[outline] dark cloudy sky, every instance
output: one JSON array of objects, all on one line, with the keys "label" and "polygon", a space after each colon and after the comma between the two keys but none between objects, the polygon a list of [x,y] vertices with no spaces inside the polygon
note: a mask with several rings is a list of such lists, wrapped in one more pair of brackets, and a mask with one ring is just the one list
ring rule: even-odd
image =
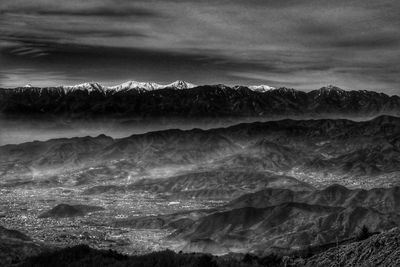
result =
[{"label": "dark cloudy sky", "polygon": [[292,87],[302,89],[312,89],[331,84],[353,89],[371,89],[397,94],[400,90],[400,0],[252,0],[140,0],[136,1],[124,0],[0,0],[0,86],[12,87],[30,83],[37,86],[71,84],[88,81],[98,81],[108,85],[129,80],[165,82],[182,79],[198,84],[213,83],[240,84],[263,84]]}]

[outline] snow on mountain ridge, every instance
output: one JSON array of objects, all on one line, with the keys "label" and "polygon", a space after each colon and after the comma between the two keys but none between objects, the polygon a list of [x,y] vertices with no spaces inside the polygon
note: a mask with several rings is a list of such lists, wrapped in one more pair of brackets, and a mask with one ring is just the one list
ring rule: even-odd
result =
[{"label": "snow on mountain ridge", "polygon": [[165,85],[165,88],[169,88],[172,87],[170,88],[183,89],[188,89],[196,87],[197,85],[180,80],[178,80],[170,84]]},{"label": "snow on mountain ridge", "polygon": [[138,90],[149,91],[168,88],[177,89],[189,89],[197,86],[194,84],[179,80],[169,84],[165,84],[165,85],[152,82],[146,82],[128,81],[118,85],[112,86],[103,86],[98,83],[84,83],[76,85],[70,86],[62,86],[63,89],[68,90],[85,90],[94,91],[92,90],[106,91],[110,90],[115,91],[129,90],[134,89]]},{"label": "snow on mountain ridge", "polygon": [[90,90],[88,91],[102,90],[103,88],[104,87],[100,84],[98,83],[89,83],[88,82],[84,83],[70,86],[63,86],[61,87],[65,90],[73,90],[71,91],[78,90]]},{"label": "snow on mountain ridge", "polygon": [[276,89],[277,88],[266,85],[251,85],[253,86],[248,86],[249,89],[257,92],[264,92]]},{"label": "snow on mountain ridge", "polygon": [[162,85],[156,83],[150,82],[140,82],[132,81],[128,81],[121,84],[113,86],[107,87],[104,89],[119,91],[124,90],[137,89],[141,89],[147,91],[155,90],[163,88],[162,87]]},{"label": "snow on mountain ridge", "polygon": [[[180,80],[167,84],[161,84],[153,82],[139,82],[131,80],[114,86],[104,86],[99,83],[93,82],[88,82],[80,84],[59,86],[65,93],[78,90],[90,92],[96,91],[105,94],[111,94],[115,92],[134,90],[140,92],[144,92],[163,89],[169,89],[180,90],[189,89],[199,86],[197,85]],[[232,89],[237,90],[241,88],[247,88],[252,91],[261,93],[274,92],[295,94],[299,90],[283,87],[276,88],[268,85],[259,85],[241,86],[237,85],[232,87],[222,84],[210,85],[222,89]],[[327,95],[346,95],[347,91],[333,85],[329,85],[312,91],[316,96]],[[39,87],[34,87],[29,84],[21,88],[30,89]]]}]

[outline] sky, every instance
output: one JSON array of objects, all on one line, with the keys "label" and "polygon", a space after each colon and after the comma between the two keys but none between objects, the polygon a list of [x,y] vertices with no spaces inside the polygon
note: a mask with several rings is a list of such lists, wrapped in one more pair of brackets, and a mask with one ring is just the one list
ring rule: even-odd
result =
[{"label": "sky", "polygon": [[0,87],[14,87],[29,84],[36,86],[51,86],[95,81],[107,85],[113,85],[129,80],[168,83],[179,79],[198,84],[210,84],[245,85],[264,84],[277,87],[282,86],[306,90],[316,89],[331,84],[347,89],[364,90],[374,90],[391,94],[400,94],[400,0],[238,0],[133,0],[0,0]]}]

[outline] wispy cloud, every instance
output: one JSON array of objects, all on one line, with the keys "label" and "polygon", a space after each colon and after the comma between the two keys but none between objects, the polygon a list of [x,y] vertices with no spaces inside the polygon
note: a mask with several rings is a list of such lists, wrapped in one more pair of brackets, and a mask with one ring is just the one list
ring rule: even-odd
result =
[{"label": "wispy cloud", "polygon": [[[117,78],[128,79],[132,78],[158,80],[165,80],[168,75],[172,78],[192,79],[197,83],[225,82],[230,84],[270,82],[276,84],[312,89],[321,84],[334,83],[347,87],[386,90],[400,88],[400,18],[397,13],[400,7],[400,2],[395,0],[374,1],[370,0],[335,1],[319,0],[290,0],[286,1],[264,0],[241,1],[237,0],[194,1],[172,0],[140,0],[136,1],[118,0],[61,1],[57,0],[1,0],[0,5],[0,45],[2,61],[27,64],[34,70],[50,64],[54,69],[68,75],[72,79],[77,74],[72,65],[78,66],[88,70],[88,79],[100,78],[107,82]],[[4,77],[0,82],[4,85],[10,84]],[[1,70],[7,73],[7,68],[2,63]],[[99,55],[109,63],[101,59],[95,59]],[[57,79],[53,75],[48,79]],[[128,65],[131,71],[125,70]],[[121,55],[122,50],[127,56]]]}]

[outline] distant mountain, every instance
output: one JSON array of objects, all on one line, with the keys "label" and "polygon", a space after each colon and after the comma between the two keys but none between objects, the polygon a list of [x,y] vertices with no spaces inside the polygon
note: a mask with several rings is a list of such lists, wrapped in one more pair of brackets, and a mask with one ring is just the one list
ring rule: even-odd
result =
[{"label": "distant mountain", "polygon": [[171,89],[188,89],[196,87],[196,85],[184,81],[178,80],[172,83],[164,85],[152,82],[146,82],[128,81],[118,85],[112,86],[104,86],[98,83],[86,83],[70,86],[61,86],[61,88],[65,90],[66,94],[78,90],[85,91],[89,93],[95,91],[100,92],[104,94],[111,94],[122,91],[130,91],[128,90],[139,92],[143,92],[155,90],[166,89],[166,88]]},{"label": "distant mountain", "polygon": [[177,81],[170,84],[162,85],[155,83],[129,81],[119,85],[106,87],[96,83],[86,83],[73,86],[48,87],[44,88],[32,87],[21,87],[13,89],[0,89],[0,114],[11,116],[23,115],[28,116],[55,115],[74,119],[111,118],[187,118],[195,119],[202,118],[252,118],[313,117],[354,117],[365,118],[384,114],[389,115],[400,115],[400,97],[388,95],[371,91],[346,91],[333,86],[326,87],[308,92],[300,91],[288,88],[275,88],[264,85],[256,86],[242,86],[208,85],[198,86],[182,81]]},{"label": "distant mountain", "polygon": [[266,85],[255,85],[251,86],[248,86],[248,88],[254,91],[260,92],[264,92],[276,89],[277,88]]},{"label": "distant mountain", "polygon": [[91,92],[96,91],[101,92],[104,90],[102,86],[98,83],[81,83],[83,84],[79,84],[71,86],[61,86],[61,88],[65,90],[65,93],[67,93],[79,90],[82,91]]}]

